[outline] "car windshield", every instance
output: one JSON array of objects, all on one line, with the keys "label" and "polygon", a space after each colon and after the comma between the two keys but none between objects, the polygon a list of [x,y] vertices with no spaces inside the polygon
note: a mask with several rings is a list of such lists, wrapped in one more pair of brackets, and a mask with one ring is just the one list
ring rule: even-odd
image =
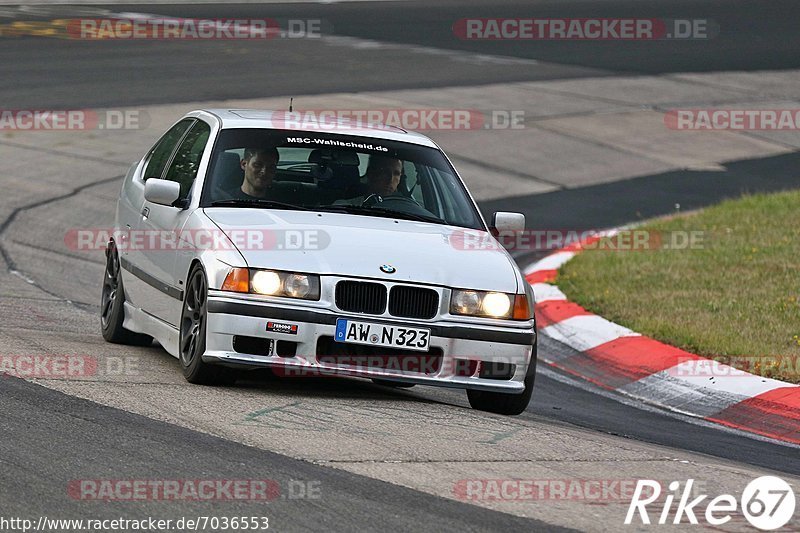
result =
[{"label": "car windshield", "polygon": [[245,207],[328,211],[368,216],[399,218],[485,230],[479,215],[464,186],[442,153],[434,148],[399,142],[338,134],[256,129],[228,129],[221,131],[214,148],[201,204],[205,207]]}]

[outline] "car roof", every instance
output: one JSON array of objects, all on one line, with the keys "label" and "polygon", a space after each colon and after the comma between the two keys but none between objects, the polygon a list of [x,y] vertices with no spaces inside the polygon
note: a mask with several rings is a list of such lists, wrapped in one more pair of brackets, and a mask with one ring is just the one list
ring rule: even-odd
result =
[{"label": "car roof", "polygon": [[[325,119],[321,121],[317,121],[318,112],[305,114],[301,111],[295,111],[292,116],[286,117],[288,112],[252,109],[204,109],[191,112],[186,116],[195,116],[204,112],[215,116],[220,122],[220,129],[257,128],[283,130],[311,133],[330,133],[404,142],[438,148],[432,140],[424,135],[397,127],[378,124],[374,126],[356,123],[345,119]],[[288,120],[301,123],[294,127],[285,127]]]}]

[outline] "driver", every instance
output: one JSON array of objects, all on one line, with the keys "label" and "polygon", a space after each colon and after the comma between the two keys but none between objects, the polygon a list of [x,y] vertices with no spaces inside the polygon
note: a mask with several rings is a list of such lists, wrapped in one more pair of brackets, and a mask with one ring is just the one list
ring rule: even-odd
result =
[{"label": "driver", "polygon": [[365,176],[367,183],[367,190],[365,194],[357,197],[336,201],[333,205],[362,205],[366,199],[373,195],[385,196],[389,196],[397,193],[397,188],[400,182],[403,170],[403,165],[400,159],[382,155],[370,155]]},{"label": "driver", "polygon": [[271,190],[276,173],[279,156],[277,148],[273,147],[266,147],[262,148],[245,148],[240,164],[245,175],[241,186],[224,192],[234,199],[262,199],[271,198]]}]

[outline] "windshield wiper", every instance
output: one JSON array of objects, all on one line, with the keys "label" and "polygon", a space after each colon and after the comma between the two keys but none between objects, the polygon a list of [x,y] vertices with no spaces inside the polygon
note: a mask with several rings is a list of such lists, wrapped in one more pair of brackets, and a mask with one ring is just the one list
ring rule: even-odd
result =
[{"label": "windshield wiper", "polygon": [[306,211],[311,210],[305,207],[271,200],[254,198],[252,199],[231,199],[215,201],[211,203],[211,207],[257,207],[292,210],[299,210]]},{"label": "windshield wiper", "polygon": [[432,215],[431,216],[394,210],[380,207],[368,207],[345,205],[329,205],[316,208],[320,211],[342,212],[350,214],[369,215],[375,215],[388,218],[397,218],[411,220],[444,224],[445,221]]}]

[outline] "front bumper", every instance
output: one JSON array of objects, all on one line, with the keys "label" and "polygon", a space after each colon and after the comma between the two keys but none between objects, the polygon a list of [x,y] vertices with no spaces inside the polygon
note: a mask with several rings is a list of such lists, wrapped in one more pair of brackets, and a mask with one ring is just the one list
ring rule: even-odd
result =
[{"label": "front bumper", "polygon": [[[281,370],[284,375],[341,376],[373,378],[410,383],[521,394],[525,390],[524,379],[530,365],[536,365],[536,333],[532,323],[524,323],[517,327],[484,326],[440,320],[418,321],[411,319],[390,319],[335,311],[325,308],[278,304],[233,296],[228,293],[210,291],[208,303],[208,320],[205,362],[242,367],[270,367]],[[440,359],[434,368],[403,364],[376,366],[369,364],[375,359],[368,356],[345,357],[332,361],[328,354],[319,352],[319,347],[329,345],[326,341],[334,336],[337,318],[431,329],[430,353],[416,352],[422,357],[434,357]],[[234,336],[271,340],[272,349],[267,353],[242,353],[242,348],[234,349]],[[292,356],[279,355],[274,349],[278,340],[296,344],[296,351]],[[293,332],[266,331],[270,321],[297,326]],[[488,377],[492,373],[485,371],[498,363],[509,371],[508,375]],[[377,354],[392,351],[378,347],[367,347]]]}]

